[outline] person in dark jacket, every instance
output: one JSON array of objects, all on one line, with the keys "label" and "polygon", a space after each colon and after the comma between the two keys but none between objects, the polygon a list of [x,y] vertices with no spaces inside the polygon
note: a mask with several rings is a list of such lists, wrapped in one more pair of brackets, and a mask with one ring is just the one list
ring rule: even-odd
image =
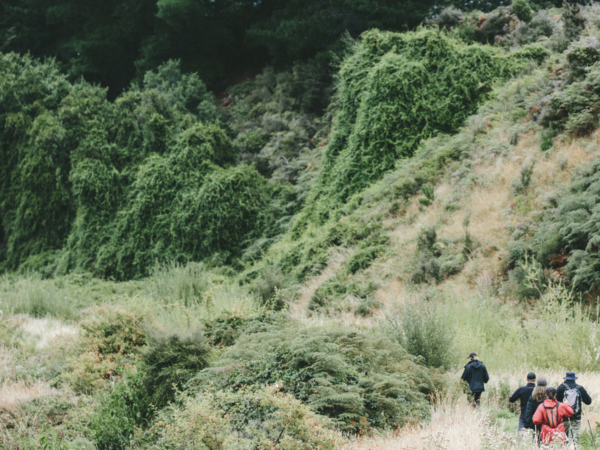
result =
[{"label": "person in dark jacket", "polygon": [[465,365],[463,374],[462,374],[461,379],[467,382],[471,391],[470,400],[474,407],[480,406],[480,401],[481,395],[485,390],[484,384],[489,381],[489,376],[485,365],[480,361],[479,361],[476,353],[469,353],[469,362]]},{"label": "person in dark jacket", "polygon": [[577,378],[574,372],[568,372],[564,378],[565,382],[558,387],[556,399],[561,402],[569,397],[568,393],[574,390],[575,404],[571,405],[574,410],[575,414],[566,421],[564,425],[569,443],[577,444],[581,430],[582,402],[587,405],[591,404],[592,400],[590,396],[582,386],[576,383]]},{"label": "person in dark jacket", "polygon": [[540,429],[533,424],[533,417],[540,404],[542,404],[547,397],[546,393],[547,385],[547,380],[542,377],[537,380],[537,386],[533,391],[527,403],[525,413],[524,420],[527,428],[535,430],[535,433],[539,440],[539,435]]},{"label": "person in dark jacket", "polygon": [[527,403],[532,394],[535,387],[536,376],[534,372],[527,373],[527,384],[524,386],[518,388],[512,395],[509,399],[509,403],[513,403],[520,399],[520,408],[521,412],[519,418],[518,426],[518,430],[526,428],[525,419],[525,414]]}]

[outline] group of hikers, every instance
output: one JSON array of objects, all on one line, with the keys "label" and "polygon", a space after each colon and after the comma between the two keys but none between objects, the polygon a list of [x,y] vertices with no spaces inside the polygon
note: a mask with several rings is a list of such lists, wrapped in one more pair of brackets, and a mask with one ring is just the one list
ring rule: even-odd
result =
[{"label": "group of hikers", "polygon": [[[582,404],[590,405],[592,400],[585,388],[576,383],[577,378],[574,372],[569,371],[564,378],[564,382],[557,388],[547,386],[547,380],[543,378],[536,379],[536,374],[532,372],[527,374],[527,384],[517,389],[508,400],[513,404],[519,399],[521,412],[519,418],[518,430],[533,429],[538,442],[546,445],[556,441],[577,445],[581,431],[582,413]],[[485,390],[484,385],[490,380],[486,367],[478,358],[476,353],[471,353],[461,378],[468,383],[471,391],[470,399],[474,407],[479,407],[481,395]]]}]

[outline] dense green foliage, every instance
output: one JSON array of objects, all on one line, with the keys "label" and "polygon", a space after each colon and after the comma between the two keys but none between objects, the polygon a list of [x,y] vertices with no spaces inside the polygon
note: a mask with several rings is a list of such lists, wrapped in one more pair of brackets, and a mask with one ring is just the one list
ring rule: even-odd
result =
[{"label": "dense green foliage", "polygon": [[313,449],[334,450],[341,441],[338,434],[333,429],[332,422],[325,417],[316,414],[305,405],[288,394],[280,392],[276,385],[258,390],[240,390],[236,392],[210,389],[195,395],[184,396],[180,408],[167,408],[157,417],[152,426],[133,442],[135,448],[146,448],[172,450],[187,448],[242,450],[258,449],[265,450],[276,448],[309,450]]},{"label": "dense green foliage", "polygon": [[181,390],[184,384],[201,370],[207,367],[210,361],[210,348],[201,330],[192,330],[184,333],[160,334],[156,333],[148,338],[148,345],[141,357],[144,388],[154,407],[160,409],[175,400],[176,390]]},{"label": "dense green foliage", "polygon": [[3,158],[1,196],[2,238],[5,243],[1,248],[0,263],[6,269],[24,265],[34,268],[46,266],[55,271],[84,270],[121,279],[146,275],[156,261],[183,261],[205,258],[218,251],[226,257],[239,253],[249,236],[261,228],[269,189],[264,179],[250,166],[231,167],[237,161],[237,151],[226,134],[216,123],[218,114],[204,85],[195,75],[181,75],[177,65],[171,62],[146,75],[142,87],[133,86],[114,102],[106,101],[106,90],[84,83],[70,84],[53,63],[37,63],[30,58],[9,54],[2,57],[1,88],[6,94],[0,103],[3,131],[0,151]]},{"label": "dense green foliage", "polygon": [[237,342],[213,368],[203,372],[197,377],[201,387],[211,384],[235,390],[278,383],[282,389],[310,406],[313,410],[333,418],[348,431],[365,431],[372,427],[398,426],[427,415],[426,396],[432,394],[436,387],[429,372],[414,362],[398,344],[392,342],[386,337],[342,329],[332,330],[315,328],[305,329],[292,328],[251,335]]},{"label": "dense green foliage", "polygon": [[336,104],[338,110],[320,176],[320,182],[313,200],[323,195],[342,201],[380,178],[395,165],[398,159],[412,156],[422,139],[441,133],[454,133],[475,110],[495,80],[506,78],[518,67],[512,59],[489,47],[467,45],[436,30],[420,30],[416,33],[402,34],[373,31],[364,34],[360,42],[340,68]]},{"label": "dense green foliage", "polygon": [[528,256],[533,256],[543,267],[553,269],[572,282],[574,288],[581,292],[596,294],[600,285],[598,249],[599,222],[596,215],[600,201],[600,193],[598,189],[600,177],[600,161],[596,162],[590,166],[582,168],[564,196],[552,199],[540,224],[538,224],[532,238],[526,239],[526,233],[521,233],[522,237],[511,244],[511,259],[517,263],[521,262]]}]

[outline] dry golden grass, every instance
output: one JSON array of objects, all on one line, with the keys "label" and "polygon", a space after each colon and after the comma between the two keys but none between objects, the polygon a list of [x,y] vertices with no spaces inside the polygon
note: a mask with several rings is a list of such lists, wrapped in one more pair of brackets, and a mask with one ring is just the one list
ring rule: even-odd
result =
[{"label": "dry golden grass", "polygon": [[0,410],[9,411],[13,411],[18,408],[18,404],[37,398],[55,396],[59,394],[59,391],[49,386],[46,382],[39,380],[31,383],[27,383],[23,381],[14,381],[6,380],[0,387]]},{"label": "dry golden grass", "polygon": [[[442,401],[432,407],[430,422],[420,425],[414,425],[403,428],[385,437],[358,439],[342,448],[350,450],[368,450],[383,449],[396,450],[455,449],[478,450],[482,448],[484,443],[484,438],[491,433],[498,434],[497,430],[491,426],[491,422],[488,418],[485,409],[476,409],[470,406],[465,398],[458,402]],[[508,436],[501,436],[504,440]]]},{"label": "dry golden grass", "polygon": [[[401,272],[408,262],[407,255],[415,254],[416,240],[421,227],[435,225],[440,238],[455,238],[465,235],[465,218],[469,218],[468,232],[480,245],[479,250],[466,265],[461,274],[446,281],[442,288],[459,295],[487,290],[500,277],[503,264],[502,249],[506,249],[511,235],[510,227],[529,215],[529,210],[540,209],[543,194],[565,186],[571,179],[574,169],[597,156],[591,149],[600,142],[600,131],[585,139],[556,143],[556,149],[543,153],[539,151],[538,137],[532,133],[522,136],[520,142],[508,155],[491,158],[480,158],[474,170],[480,183],[462,197],[460,210],[452,214],[443,213],[443,200],[452,196],[454,187],[445,181],[436,188],[436,202],[428,208],[420,208],[416,198],[410,206],[405,217],[396,220],[396,226],[391,234],[392,245],[401,250],[398,257],[392,258],[371,271],[375,277],[384,281],[376,297],[384,304],[403,293],[404,288],[402,280],[388,275]],[[522,211],[516,207],[511,185],[520,175],[521,167],[535,160],[532,182]]]},{"label": "dry golden grass", "polygon": [[28,316],[20,315],[17,319],[20,327],[25,333],[30,341],[35,342],[36,348],[41,349],[47,347],[52,340],[60,336],[74,336],[78,334],[78,329],[75,325],[66,324],[59,319],[51,318],[33,318]]},{"label": "dry golden grass", "polygon": [[309,279],[302,287],[299,293],[298,299],[294,303],[290,305],[290,316],[296,319],[307,319],[309,316],[307,309],[311,299],[318,287],[329,278],[333,276],[340,267],[342,263],[347,257],[347,251],[338,251],[329,258],[328,266],[318,275]]}]

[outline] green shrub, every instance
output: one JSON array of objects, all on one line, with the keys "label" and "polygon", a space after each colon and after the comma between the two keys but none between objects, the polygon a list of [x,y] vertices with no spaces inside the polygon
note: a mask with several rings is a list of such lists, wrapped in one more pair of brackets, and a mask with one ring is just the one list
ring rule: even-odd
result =
[{"label": "green shrub", "polygon": [[512,10],[514,15],[520,20],[527,23],[531,21],[534,14],[532,9],[527,0],[513,0],[512,5]]},{"label": "green shrub", "polygon": [[511,252],[511,261],[523,263],[529,255],[533,255],[542,268],[547,270],[551,269],[566,277],[578,292],[594,294],[600,285],[600,279],[597,268],[599,263],[597,253],[599,229],[595,218],[597,206],[600,201],[600,192],[597,187],[600,176],[600,161],[595,161],[581,168],[573,179],[568,191],[558,201],[556,205],[550,204],[544,212],[542,219],[534,231],[532,237],[516,236],[515,242],[510,244]]},{"label": "green shrub", "polygon": [[157,300],[171,302],[180,302],[186,307],[201,303],[206,300],[206,293],[209,289],[209,281],[206,267],[201,263],[189,263],[186,265],[182,265],[172,262],[171,264],[162,266],[156,266],[150,279],[154,285],[154,294]]},{"label": "green shrub", "polygon": [[370,279],[355,279],[349,280],[346,272],[342,270],[319,286],[311,297],[308,307],[309,311],[324,311],[339,310],[340,306],[340,301],[350,296],[360,299],[364,302],[370,302],[372,294],[376,291],[378,284]]},{"label": "green shrub", "polygon": [[400,426],[426,416],[428,410],[425,398],[433,393],[435,387],[429,372],[423,367],[413,362],[411,357],[398,345],[385,336],[348,330],[338,327],[335,331],[324,328],[299,329],[288,325],[281,331],[255,334],[238,341],[213,368],[206,370],[198,376],[199,390],[210,384],[214,386],[235,389],[257,389],[262,386],[278,383],[283,390],[308,405],[315,411],[333,418],[346,430],[356,432],[365,431],[372,427]]},{"label": "green shrub", "polygon": [[459,9],[452,7],[445,8],[435,17],[434,22],[439,27],[445,29],[449,29],[459,25],[464,21],[464,13]]},{"label": "green shrub", "polygon": [[528,163],[526,163],[522,166],[518,177],[513,180],[511,186],[515,194],[522,194],[526,192],[529,188],[531,182],[536,161],[534,159]]},{"label": "green shrub", "polygon": [[569,63],[569,76],[571,81],[579,81],[585,78],[585,76],[591,67],[600,60],[600,45],[594,39],[588,39],[586,40],[582,40],[574,44],[566,53],[567,62]]},{"label": "green shrub", "polygon": [[263,274],[255,279],[252,284],[252,289],[259,298],[262,305],[270,307],[278,311],[285,307],[285,303],[278,293],[284,287],[284,277],[280,270],[271,268],[267,268]]},{"label": "green shrub", "polygon": [[349,274],[356,274],[358,271],[363,270],[371,266],[373,260],[382,255],[385,251],[385,247],[378,245],[371,245],[368,242],[356,251],[344,264]]},{"label": "green shrub", "polygon": [[411,275],[411,282],[416,283],[438,282],[443,279],[456,274],[461,271],[477,244],[473,240],[466,227],[468,223],[465,226],[465,234],[464,238],[458,238],[438,240],[437,233],[434,227],[426,227],[421,230],[417,238],[417,249],[412,266]]},{"label": "green shrub", "polygon": [[308,450],[316,448],[330,450],[337,448],[342,441],[338,433],[334,431],[332,421],[315,413],[290,395],[281,392],[276,385],[259,389],[244,389],[236,391],[208,389],[195,395],[184,396],[181,407],[168,408],[158,416],[152,426],[139,437],[135,444],[139,448],[151,448],[172,449],[189,448],[226,449],[232,448],[265,450],[274,448]]},{"label": "green shrub", "polygon": [[138,312],[131,312],[118,308],[97,307],[90,310],[90,317],[81,322],[82,334],[73,355],[69,358],[68,365],[70,370],[62,373],[61,378],[68,383],[77,393],[90,393],[104,386],[110,379],[122,376],[125,370],[133,368],[139,359],[139,353],[146,340],[146,332],[142,325],[144,316]]},{"label": "green shrub", "polygon": [[223,311],[216,317],[212,319],[203,321],[203,331],[208,340],[209,344],[216,347],[227,347],[233,345],[242,334],[251,334],[268,331],[277,328],[280,324],[285,323],[286,319],[284,314],[266,310],[253,314],[248,314],[241,311],[231,310],[233,311]]},{"label": "green shrub", "polygon": [[98,449],[103,450],[115,450],[128,448],[138,430],[143,427],[151,420],[153,413],[150,396],[147,392],[140,373],[134,371],[127,373],[122,380],[109,384],[94,400],[94,410],[89,420],[90,438],[95,441]]},{"label": "green shrub", "polygon": [[159,409],[174,401],[176,392],[182,388],[188,380],[195,376],[198,372],[209,365],[211,348],[201,330],[192,329],[184,332],[156,332],[149,334],[147,341],[148,345],[141,354],[142,370],[144,387],[152,404]]},{"label": "green shrub", "polygon": [[404,304],[386,316],[385,326],[390,336],[404,347],[408,353],[421,358],[427,367],[440,367],[451,368],[455,363],[454,337],[451,324],[436,305],[439,298],[434,295],[432,299],[426,296],[415,301]]}]

